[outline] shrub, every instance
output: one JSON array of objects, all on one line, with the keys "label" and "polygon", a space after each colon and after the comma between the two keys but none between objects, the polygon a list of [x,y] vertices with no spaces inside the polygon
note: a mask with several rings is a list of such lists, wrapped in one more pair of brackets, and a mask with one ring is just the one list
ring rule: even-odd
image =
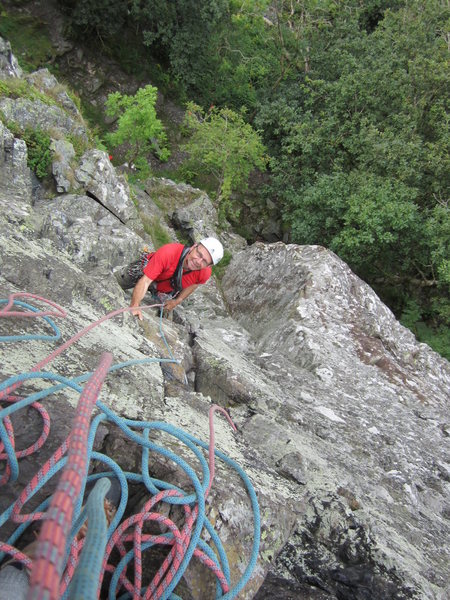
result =
[{"label": "shrub", "polygon": [[52,162],[52,153],[50,148],[51,140],[49,135],[45,132],[39,129],[26,128],[21,135],[27,146],[28,156],[28,165],[30,169],[34,171],[38,178],[42,179],[49,175]]}]

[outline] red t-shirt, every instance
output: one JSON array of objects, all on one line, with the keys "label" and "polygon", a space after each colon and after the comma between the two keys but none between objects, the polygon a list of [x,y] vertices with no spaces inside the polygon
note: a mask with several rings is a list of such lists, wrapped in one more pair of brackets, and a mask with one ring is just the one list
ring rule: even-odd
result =
[{"label": "red t-shirt", "polygon": [[[163,246],[153,253],[146,266],[144,267],[143,272],[148,278],[157,283],[157,291],[167,293],[173,291],[171,286],[170,279],[173,275],[179,262],[184,245],[179,243],[170,243]],[[183,273],[182,278],[182,285],[183,289],[196,284],[203,284],[207,282],[211,275],[212,271],[211,267],[206,267],[199,270]]]}]

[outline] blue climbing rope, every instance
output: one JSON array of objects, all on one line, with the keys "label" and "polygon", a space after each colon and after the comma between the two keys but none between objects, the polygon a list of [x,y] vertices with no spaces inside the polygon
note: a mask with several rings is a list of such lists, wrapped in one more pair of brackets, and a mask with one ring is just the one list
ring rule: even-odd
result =
[{"label": "blue climbing rope", "polygon": [[[108,470],[88,475],[75,502],[70,533],[66,541],[65,563],[68,572],[71,565],[73,548],[87,517],[88,525],[80,557],[61,596],[62,600],[82,597],[96,599],[99,584],[103,577],[105,547],[113,540],[120,527],[128,501],[128,483],[143,484],[153,498],[160,494],[165,503],[183,506],[189,511],[195,510],[194,526],[187,536],[185,551],[176,569],[164,583],[158,598],[165,600],[181,600],[174,591],[194,555],[200,552],[224,577],[229,590],[224,592],[217,579],[216,598],[230,600],[240,593],[249,580],[256,565],[260,541],[260,515],[256,494],[249,478],[239,465],[218,450],[214,450],[214,456],[236,472],[242,480],[250,500],[253,516],[253,542],[247,568],[232,588],[228,558],[218,535],[205,513],[205,496],[210,484],[210,469],[204,453],[210,447],[207,443],[184,431],[167,423],[132,420],[118,416],[113,410],[97,399],[96,405],[99,412],[90,422],[86,452],[88,463],[103,463]],[[66,388],[70,388],[79,393],[83,392],[80,384],[90,379],[90,372],[71,379],[46,371],[32,371],[10,377],[0,385],[0,394],[34,379],[54,382],[49,387],[29,395],[0,410],[0,437],[11,473],[10,480],[17,481],[19,474],[19,464],[4,422],[9,416],[42,399],[49,397]],[[124,472],[117,463],[102,453],[93,450],[95,435],[100,424],[118,427],[127,438],[142,448],[141,473]],[[188,478],[193,491],[187,492],[173,484],[151,477],[149,473],[150,453],[157,454],[174,463]],[[24,490],[27,503],[53,477],[66,466],[67,458],[58,456],[49,460],[48,468],[37,477],[34,488]],[[109,367],[110,374],[122,369],[154,362],[180,363],[173,355],[163,332],[161,308],[159,323],[160,334],[170,358],[150,358],[125,361]],[[178,454],[150,439],[150,432],[161,432],[177,440],[195,458],[196,468]],[[109,585],[109,598],[116,598],[123,574],[131,561],[135,559],[136,549],[132,548],[123,554],[112,575]],[[120,501],[110,523],[105,522],[104,499],[112,477],[120,483]],[[0,336],[0,342],[36,340],[55,341],[60,338],[60,331],[49,316],[42,316],[55,335],[27,334],[16,336]],[[13,546],[31,523],[26,521],[19,524],[6,543]],[[0,515],[0,527],[15,516],[15,502]],[[35,313],[41,312],[31,304],[14,300],[19,307]],[[168,532],[162,538],[167,546],[176,543],[173,532]],[[40,504],[31,515],[46,511],[50,498]],[[139,552],[144,551],[154,546],[154,541],[143,542]],[[215,550],[201,538],[202,531],[206,531]],[[93,483],[94,487],[85,501],[86,487]],[[129,591],[119,598],[131,597]],[[0,544],[0,560],[4,557]],[[8,300],[0,300],[1,306]],[[145,586],[140,593],[147,591]]]}]

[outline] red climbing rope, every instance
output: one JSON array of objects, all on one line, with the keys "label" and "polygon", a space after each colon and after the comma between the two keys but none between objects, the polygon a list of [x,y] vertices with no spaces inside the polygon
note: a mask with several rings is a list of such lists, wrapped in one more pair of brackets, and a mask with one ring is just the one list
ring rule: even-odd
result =
[{"label": "red climbing rope", "polygon": [[[134,307],[125,307],[127,308],[118,309],[109,313],[81,330],[71,338],[64,343],[30,369],[30,372],[36,372],[41,370],[46,365],[55,359],[60,354],[92,329],[98,326],[105,321],[125,312],[129,312],[137,309]],[[3,399],[22,385],[23,381],[17,381],[17,382],[6,388],[0,392],[0,400]],[[157,304],[142,306],[139,307],[140,310],[145,310],[161,306]],[[55,304],[55,306],[65,314],[60,316],[67,316],[64,310]],[[29,316],[35,316],[39,313],[23,313]],[[10,295],[7,307],[13,302]],[[23,316],[20,311],[20,316]]]},{"label": "red climbing rope", "polygon": [[[52,317],[66,317],[67,315],[66,311],[54,302],[34,294],[25,292],[18,292],[10,295],[6,304],[0,311],[0,317],[43,317],[47,316]],[[14,311],[10,309],[14,304],[15,299],[19,298],[32,298],[50,306],[54,307],[54,311],[49,310],[45,311],[28,311],[26,310]]]},{"label": "red climbing rope", "polygon": [[30,579],[30,587],[29,600],[56,600],[60,597],[59,590],[59,583],[62,575],[66,541],[68,536],[72,520],[74,504],[80,492],[83,481],[87,473],[87,458],[86,451],[91,414],[108,369],[112,362],[112,354],[104,353],[101,358],[99,366],[86,384],[81,395],[71,434],[69,435],[68,458],[41,529]]},{"label": "red climbing rope", "polygon": [[37,489],[40,482],[65,454],[68,448],[69,438],[67,438],[60,446],[44,465],[33,477],[26,487],[22,491],[17,500],[15,501],[11,515],[11,519],[15,522],[20,523],[32,521],[44,519],[46,512],[34,512],[26,514],[22,514],[21,511],[26,502],[29,500],[33,492]]}]

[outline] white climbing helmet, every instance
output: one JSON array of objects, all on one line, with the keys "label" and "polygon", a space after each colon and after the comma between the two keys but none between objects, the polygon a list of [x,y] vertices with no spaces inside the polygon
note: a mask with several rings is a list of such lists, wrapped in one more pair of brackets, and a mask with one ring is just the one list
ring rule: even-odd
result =
[{"label": "white climbing helmet", "polygon": [[223,247],[220,241],[213,237],[208,237],[199,241],[198,243],[204,246],[208,251],[211,256],[213,264],[216,265],[223,257],[224,252]]}]

